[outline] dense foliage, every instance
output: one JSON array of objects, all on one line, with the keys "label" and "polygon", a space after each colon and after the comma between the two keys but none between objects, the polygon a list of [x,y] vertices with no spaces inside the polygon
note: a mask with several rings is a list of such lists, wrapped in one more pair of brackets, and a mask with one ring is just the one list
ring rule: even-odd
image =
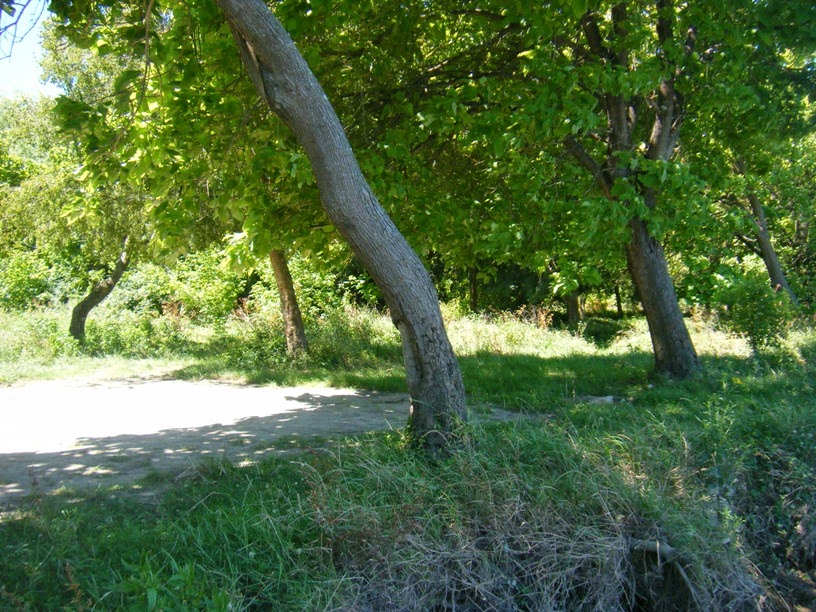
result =
[{"label": "dense foliage", "polygon": [[[519,422],[468,426],[475,444],[434,461],[408,448],[404,431],[350,440],[241,468],[213,463],[179,483],[160,473],[140,485],[159,491],[151,503],[127,490],[75,492],[27,501],[0,516],[0,608],[320,608],[741,609],[816,601],[816,485],[813,316],[816,304],[816,5],[806,0],[493,2],[282,0],[273,10],[301,49],[340,117],[371,187],[432,274],[473,409],[494,404],[527,414]],[[46,77],[65,92],[58,99],[0,99],[0,384],[118,364],[127,369],[155,364],[181,378],[230,378],[260,384],[324,383],[392,391],[405,389],[402,350],[377,287],[341,241],[321,208],[309,161],[279,119],[260,103],[217,4],[208,0],[53,0],[44,40]],[[692,338],[692,383],[648,377],[650,351],[657,354],[651,298],[659,291],[637,272],[646,262],[669,282],[668,303]],[[309,353],[290,353],[269,254],[285,250],[309,340]],[[121,282],[90,319],[82,344],[68,334],[69,308],[108,277],[125,249],[131,263]],[[10,31],[8,16],[26,2],[0,0],[0,35]],[[661,557],[655,542],[669,543],[678,556]],[[589,396],[615,397],[607,406],[584,401]]]},{"label": "dense foliage", "polygon": [[[643,217],[650,233],[665,244],[682,307],[719,308],[727,295],[718,277],[737,285],[752,257],[762,256],[748,199],[757,196],[775,253],[800,305],[812,309],[813,139],[813,17],[810,3],[728,3],[716,6],[656,4],[555,3],[539,7],[478,5],[451,8],[445,2],[374,5],[282,2],[275,11],[295,39],[340,113],[361,163],[378,196],[433,271],[441,295],[459,297],[473,309],[519,307],[575,294],[630,295],[625,249],[631,219]],[[54,176],[54,121],[58,121],[70,144],[58,157],[68,172],[81,162],[83,171],[55,184],[63,195],[48,197],[50,208],[16,222],[45,231],[37,246],[64,254],[64,244],[82,245],[84,260],[76,270],[110,267],[126,234],[143,256],[176,256],[229,235],[235,261],[249,269],[276,247],[298,252],[342,274],[349,259],[319,208],[308,162],[278,121],[260,108],[219,12],[210,3],[151,3],[149,16],[142,6],[114,3],[100,13],[98,3],[52,3],[57,18],[45,37],[47,78],[64,88],[54,115],[10,105],[3,113],[4,138],[15,147],[12,185],[27,175]],[[676,148],[658,160],[648,137],[665,117],[655,110],[662,82],[676,89]],[[629,114],[629,145],[612,142],[616,103]],[[40,117],[23,132],[11,119],[23,115]],[[29,203],[24,192],[3,201]]]}]

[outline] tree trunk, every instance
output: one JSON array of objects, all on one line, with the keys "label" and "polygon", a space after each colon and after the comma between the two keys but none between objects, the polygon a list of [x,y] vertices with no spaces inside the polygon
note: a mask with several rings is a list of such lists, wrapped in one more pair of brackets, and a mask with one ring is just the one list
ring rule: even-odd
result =
[{"label": "tree trunk", "polygon": [[[794,304],[798,303],[796,296],[788,284],[777,255],[771,240],[764,208],[756,193],[749,187],[747,195],[749,202],[760,254],[766,266],[771,284],[775,291],[784,290]],[[741,177],[746,177],[746,163],[744,158],[739,158],[734,161],[734,169]]]},{"label": "tree trunk", "polygon": [[[682,316],[662,246],[650,234],[644,221],[636,217],[629,222],[632,238],[626,247],[628,267],[633,281],[636,295],[641,302],[647,319],[655,356],[655,372],[675,378],[686,378],[701,368]],[[568,139],[565,143],[569,152],[586,168],[592,172],[605,197],[612,197],[612,182],[604,176],[599,167],[586,153],[574,139]],[[656,203],[656,192],[648,191],[643,195],[648,207],[653,208]]]},{"label": "tree trunk", "polygon": [[468,282],[469,302],[470,312],[475,314],[478,310],[478,279],[476,266],[468,266]]},{"label": "tree trunk", "polygon": [[633,237],[626,247],[629,270],[641,299],[647,320],[655,356],[655,372],[675,378],[684,378],[693,374],[700,366],[696,353],[685,325],[670,275],[662,246],[649,233],[644,221],[636,218],[629,223]]},{"label": "tree trunk", "polygon": [[755,224],[755,230],[762,258],[768,271],[771,284],[776,291],[785,290],[793,303],[798,303],[796,296],[789,285],[784,274],[779,260],[771,241],[764,209],[756,194],[752,192],[748,195]]},{"label": "tree trunk", "polygon": [[394,322],[401,334],[411,405],[408,430],[431,452],[442,451],[466,417],[465,393],[460,370],[445,331],[436,293],[430,277],[415,253],[379,204],[362,174],[340,122],[321,87],[287,33],[262,0],[216,0],[231,28],[245,66],[262,98],[292,131],[311,163],[324,209],[332,222],[377,283],[389,307]]},{"label": "tree trunk", "polygon": [[567,311],[568,325],[571,327],[575,327],[583,320],[584,316],[583,306],[581,300],[581,296],[578,290],[576,289],[567,296]]},{"label": "tree trunk", "polygon": [[284,322],[287,349],[287,353],[292,357],[308,351],[308,345],[300,310],[297,301],[293,282],[284,253],[279,250],[271,250],[270,255],[270,260],[274,273],[281,304],[281,310]]},{"label": "tree trunk", "polygon": [[99,305],[112,292],[124,273],[129,263],[129,256],[127,252],[127,238],[123,246],[123,250],[115,265],[111,275],[95,284],[87,296],[74,307],[69,328],[70,335],[83,344],[85,336],[85,327],[88,316],[92,309]]},{"label": "tree trunk", "polygon": [[616,305],[616,310],[618,318],[623,318],[624,314],[621,294],[619,285],[616,284],[614,288],[615,301]]},{"label": "tree trunk", "polygon": [[[662,247],[650,234],[644,221],[635,215],[629,222],[632,237],[626,248],[629,270],[646,315],[655,354],[655,371],[678,379],[686,377],[698,370],[700,366],[681,313]],[[634,154],[637,149],[632,138],[636,117],[636,102],[617,94],[607,93],[604,98],[608,122],[607,151],[606,163],[601,167],[573,136],[563,141],[569,153],[592,174],[596,184],[607,198],[613,198],[615,182],[633,179],[628,164],[619,163],[628,158],[617,153]],[[643,107],[653,111],[653,123],[646,147],[646,155],[649,160],[668,162],[675,151],[684,117],[682,98],[675,89],[675,78],[681,73],[677,66],[666,64],[666,75]],[[610,62],[622,71],[630,70],[631,63],[626,46],[616,39],[627,36],[627,5],[619,2],[611,10],[613,29],[607,35],[612,44],[608,46],[594,13],[588,12],[581,23],[589,51],[602,62]],[[674,11],[672,0],[657,0],[658,14],[656,28],[662,49],[679,42],[673,39]],[[649,209],[656,206],[658,193],[635,183]],[[692,53],[694,44],[692,36],[682,43],[685,54]]]}]

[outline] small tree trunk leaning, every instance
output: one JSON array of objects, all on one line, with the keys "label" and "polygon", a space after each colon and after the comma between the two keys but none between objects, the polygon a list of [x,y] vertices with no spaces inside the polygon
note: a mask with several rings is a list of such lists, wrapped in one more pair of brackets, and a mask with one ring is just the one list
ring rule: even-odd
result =
[{"label": "small tree trunk leaning", "polygon": [[124,248],[114,267],[112,274],[94,285],[88,295],[79,302],[73,309],[69,330],[70,335],[81,343],[85,341],[85,329],[87,318],[92,309],[99,305],[113,290],[128,266],[129,258],[127,251],[127,240],[125,240]]},{"label": "small tree trunk leaning", "polygon": [[292,357],[308,351],[308,345],[301,314],[297,301],[293,282],[284,253],[279,250],[271,250],[270,255],[270,260],[274,273],[281,304],[281,310],[284,322],[287,350],[288,355]]},{"label": "small tree trunk leaning", "polygon": [[262,98],[292,131],[311,163],[324,209],[330,219],[368,271],[382,292],[401,337],[411,404],[408,430],[432,453],[443,451],[466,419],[465,394],[460,370],[445,331],[436,293],[430,277],[417,256],[380,205],[363,176],[340,122],[321,87],[289,36],[263,0],[216,0],[231,28],[245,66]]},{"label": "small tree trunk leaning", "polygon": [[[756,193],[749,186],[748,197],[756,236],[761,256],[768,272],[771,285],[775,291],[784,290],[794,304],[798,303],[797,298],[788,283],[771,240],[764,208]],[[745,177],[747,173],[745,158],[737,158],[733,164],[735,172],[739,175]]]},{"label": "small tree trunk leaning", "polygon": [[771,241],[764,209],[756,194],[751,192],[749,198],[758,242],[762,258],[766,266],[772,287],[777,291],[784,290],[795,305],[799,302],[787,281],[775,250]]},{"label": "small tree trunk leaning", "polygon": [[584,316],[583,306],[581,300],[580,292],[576,289],[567,296],[567,307],[568,325],[571,327],[575,327],[583,320]]},{"label": "small tree trunk leaning", "polygon": [[688,331],[685,325],[662,246],[649,233],[644,221],[636,217],[629,223],[632,233],[632,238],[626,247],[628,267],[643,305],[648,324],[655,357],[655,372],[679,379],[689,377],[701,368]]}]

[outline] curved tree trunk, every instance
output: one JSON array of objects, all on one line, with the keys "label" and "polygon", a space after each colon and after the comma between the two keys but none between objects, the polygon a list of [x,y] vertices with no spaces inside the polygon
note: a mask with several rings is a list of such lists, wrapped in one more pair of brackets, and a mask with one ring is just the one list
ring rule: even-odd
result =
[{"label": "curved tree trunk", "polygon": [[112,292],[124,273],[129,263],[129,256],[127,252],[127,238],[123,246],[123,250],[114,267],[112,274],[94,285],[88,295],[84,298],[74,307],[69,328],[69,334],[81,343],[84,343],[85,335],[85,329],[87,318],[92,309],[99,305]]},{"label": "curved tree trunk", "polygon": [[638,218],[629,222],[633,237],[626,247],[629,270],[641,299],[647,320],[654,351],[656,372],[676,378],[686,378],[699,369],[699,362],[684,321],[662,247],[649,233],[645,223]]},{"label": "curved tree trunk", "polygon": [[287,33],[262,0],[216,0],[231,28],[243,61],[262,98],[292,131],[311,162],[324,209],[332,222],[367,269],[382,292],[401,335],[411,404],[408,429],[432,452],[443,450],[461,422],[466,420],[465,394],[460,370],[444,328],[437,296],[430,277],[419,259],[382,208],[363,177],[341,124],[321,87]]},{"label": "curved tree trunk", "polygon": [[287,352],[291,357],[308,351],[308,345],[300,310],[297,301],[293,282],[284,253],[279,250],[271,250],[270,255],[270,260],[274,273],[281,304],[281,309],[284,322]]}]

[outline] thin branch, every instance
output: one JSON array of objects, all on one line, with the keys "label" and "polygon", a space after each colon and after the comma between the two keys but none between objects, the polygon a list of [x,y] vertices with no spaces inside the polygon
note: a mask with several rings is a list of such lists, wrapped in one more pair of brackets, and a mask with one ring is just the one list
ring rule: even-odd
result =
[{"label": "thin branch", "polygon": [[736,239],[749,249],[752,253],[760,257],[762,256],[761,250],[758,245],[756,239],[751,239],[740,233],[735,233],[734,235]]},{"label": "thin branch", "polygon": [[143,55],[144,59],[144,70],[142,82],[142,88],[138,102],[135,107],[134,116],[146,96],[147,88],[147,83],[151,62],[149,53],[150,31],[150,17],[152,10],[154,0],[149,0],[145,16],[145,36],[144,51]]},{"label": "thin branch", "polygon": [[[39,13],[31,20],[31,24],[23,34],[18,36],[17,31],[25,12],[35,1],[39,4],[39,0],[27,0],[19,4],[15,13],[8,24],[0,26],[0,39],[6,38],[6,33],[10,32],[9,41],[9,47],[7,53],[0,50],[0,59],[8,59],[11,55],[15,44],[22,41],[33,31],[45,12],[47,4],[43,2],[39,8]],[[4,11],[4,10],[0,10],[0,18],[9,14]]]}]

